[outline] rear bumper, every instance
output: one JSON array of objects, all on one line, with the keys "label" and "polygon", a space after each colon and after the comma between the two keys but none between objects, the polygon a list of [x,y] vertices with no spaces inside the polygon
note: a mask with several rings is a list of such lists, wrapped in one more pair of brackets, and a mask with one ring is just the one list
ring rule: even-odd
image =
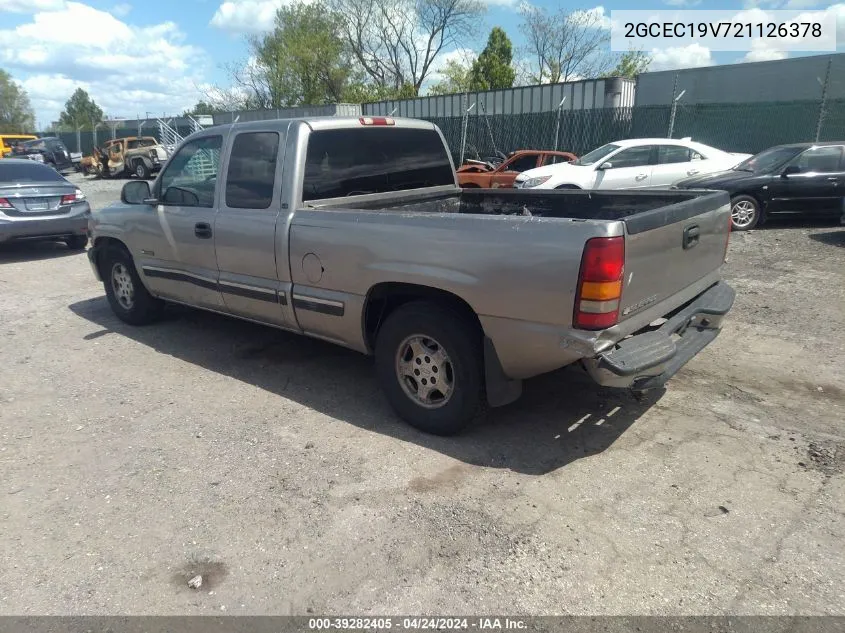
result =
[{"label": "rear bumper", "polygon": [[722,318],[733,306],[735,291],[726,282],[719,282],[700,294],[656,329],[643,332],[621,340],[614,348],[595,357],[583,360],[586,370],[599,385],[644,390],[661,387],[690,360],[700,351],[716,338],[720,331]]},{"label": "rear bumper", "polygon": [[81,204],[69,214],[64,216],[23,218],[19,217],[11,218],[0,215],[0,242],[22,239],[41,239],[67,237],[73,235],[88,235],[88,222],[90,215],[90,205],[86,202]]}]

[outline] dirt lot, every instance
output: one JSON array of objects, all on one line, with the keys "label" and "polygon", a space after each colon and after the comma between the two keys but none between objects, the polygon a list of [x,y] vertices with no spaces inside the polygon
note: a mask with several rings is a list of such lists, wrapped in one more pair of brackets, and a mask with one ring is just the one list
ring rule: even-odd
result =
[{"label": "dirt lot", "polygon": [[[375,384],[370,359],[324,343],[204,313],[180,309],[154,327],[130,328],[113,317],[83,254],[71,254],[58,244],[0,247],[0,568],[0,614],[402,613],[739,614],[845,614],[845,475],[845,231],[828,223],[781,223],[733,238],[726,273],[739,295],[722,335],[673,380],[666,391],[639,403],[626,393],[599,389],[574,368],[528,382],[523,400],[496,411],[462,437],[443,439],[417,433],[392,415]],[[118,197],[120,183],[88,181],[82,185],[96,207]],[[189,589],[185,581],[196,573],[205,574],[201,590]]]}]

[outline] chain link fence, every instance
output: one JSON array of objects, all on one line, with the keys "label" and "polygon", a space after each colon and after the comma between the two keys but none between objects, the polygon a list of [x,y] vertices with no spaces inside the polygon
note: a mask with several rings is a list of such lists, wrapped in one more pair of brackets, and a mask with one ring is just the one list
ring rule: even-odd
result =
[{"label": "chain link fence", "polygon": [[[668,138],[673,109],[668,105],[569,111],[534,113],[480,117],[431,117],[426,119],[440,126],[457,162],[460,158],[463,130],[466,122],[465,158],[476,158],[494,155],[496,150],[507,153],[519,149],[557,149],[581,155],[605,143],[628,138]],[[673,138],[691,137],[695,141],[733,152],[756,153],[774,145],[797,142],[845,140],[845,100],[829,100],[822,105],[822,101],[805,101],[762,103],[677,104],[672,134]]]},{"label": "chain link fence", "polygon": [[[85,155],[91,154],[93,147],[100,146],[112,138],[122,138],[138,136],[138,127],[124,128],[116,128],[113,137],[111,129],[100,127],[96,132],[85,130],[78,132],[63,132],[52,134],[44,134],[44,136],[57,136],[71,152],[81,152]],[[141,136],[149,136],[154,137],[161,143],[160,132],[158,125],[149,124],[141,129]],[[189,135],[193,130],[186,126],[173,126],[183,137]]]}]

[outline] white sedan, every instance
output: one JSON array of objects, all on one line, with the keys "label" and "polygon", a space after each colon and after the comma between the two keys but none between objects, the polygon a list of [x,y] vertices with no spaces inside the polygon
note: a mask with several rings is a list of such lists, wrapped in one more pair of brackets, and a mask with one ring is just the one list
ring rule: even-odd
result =
[{"label": "white sedan", "polygon": [[518,188],[559,189],[610,189],[660,187],[667,188],[679,180],[693,176],[728,170],[752,155],[748,154],[729,153],[703,144],[694,142],[687,138],[677,140],[652,138],[625,140],[607,144],[569,163],[552,164],[523,172],[517,177],[514,186]]}]

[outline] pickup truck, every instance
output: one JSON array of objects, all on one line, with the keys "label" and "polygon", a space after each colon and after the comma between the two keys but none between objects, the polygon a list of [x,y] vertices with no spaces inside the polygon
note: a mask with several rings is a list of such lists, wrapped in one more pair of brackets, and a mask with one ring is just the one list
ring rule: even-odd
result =
[{"label": "pickup truck", "polygon": [[116,316],[137,326],[156,320],[166,302],[175,302],[254,321],[328,341],[374,356],[377,377],[389,403],[409,424],[435,434],[456,434],[487,406],[506,405],[521,396],[522,380],[578,362],[598,384],[641,391],[659,387],[716,337],[735,294],[719,277],[729,238],[729,198],[720,191],[589,191],[460,190],[449,150],[439,129],[429,122],[381,117],[248,121],[205,129],[184,140],[153,183],[136,179],[123,186],[120,204],[92,211],[89,259]]}]

